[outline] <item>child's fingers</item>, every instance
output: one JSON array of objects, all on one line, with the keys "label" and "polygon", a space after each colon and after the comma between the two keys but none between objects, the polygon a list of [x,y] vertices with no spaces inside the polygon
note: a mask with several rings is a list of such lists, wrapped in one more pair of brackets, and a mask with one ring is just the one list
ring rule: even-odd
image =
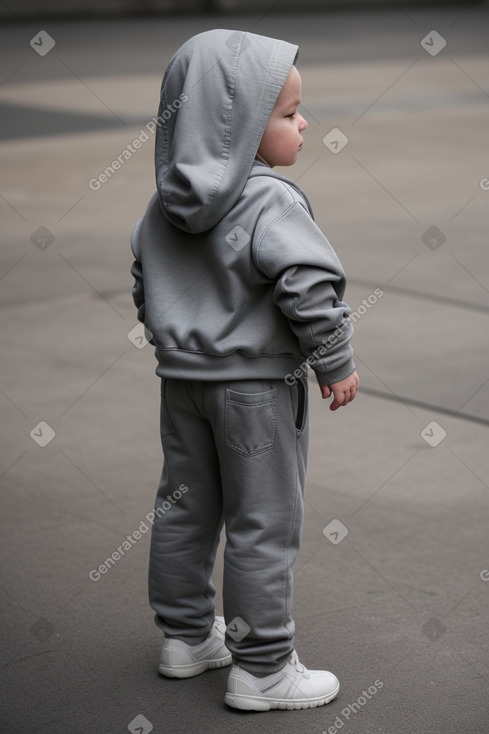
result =
[{"label": "child's fingers", "polygon": [[335,410],[341,407],[346,405],[354,399],[356,395],[357,388],[353,386],[344,390],[333,391],[334,399],[330,406],[330,410]]},{"label": "child's fingers", "polygon": [[346,404],[344,401],[344,393],[340,392],[342,393],[333,393],[334,395],[334,399],[331,404],[330,406],[330,410],[334,411]]},{"label": "child's fingers", "polygon": [[359,385],[359,379],[355,370],[349,377],[331,385],[326,385],[320,386],[322,397],[325,398],[330,397],[332,394],[334,398],[330,405],[330,410],[334,411],[341,407],[346,405],[355,398]]}]

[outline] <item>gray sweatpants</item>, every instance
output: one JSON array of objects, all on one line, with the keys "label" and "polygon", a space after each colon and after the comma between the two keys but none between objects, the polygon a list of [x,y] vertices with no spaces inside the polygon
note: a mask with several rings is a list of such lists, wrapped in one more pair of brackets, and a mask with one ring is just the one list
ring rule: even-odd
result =
[{"label": "gray sweatpants", "polygon": [[308,418],[307,381],[306,377],[290,387],[284,380],[250,380],[230,382],[216,382],[161,379],[161,437],[164,456],[164,465],[156,499],[151,541],[149,575],[149,596],[156,623],[168,637],[174,637],[195,645],[205,639],[214,621],[215,588],[211,580],[221,528],[225,522],[226,540],[224,555],[223,601],[227,631],[226,642],[235,662],[253,674],[265,675],[279,670],[294,647],[294,622],[291,615],[293,584],[292,567],[299,551],[303,518],[303,502],[308,446]]}]

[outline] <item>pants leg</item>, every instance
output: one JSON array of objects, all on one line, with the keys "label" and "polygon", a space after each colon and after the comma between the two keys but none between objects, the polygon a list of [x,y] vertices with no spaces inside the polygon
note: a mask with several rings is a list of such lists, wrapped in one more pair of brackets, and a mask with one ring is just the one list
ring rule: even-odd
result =
[{"label": "pants leg", "polygon": [[193,644],[204,640],[213,622],[215,591],[211,579],[224,512],[226,536],[223,600],[228,633],[226,641],[235,662],[254,674],[265,675],[280,669],[294,646],[294,624],[291,614],[293,583],[292,568],[300,547],[308,440],[307,380],[303,379],[291,387],[282,380],[248,380],[237,382],[199,382],[176,380],[162,380],[161,432],[165,462],[156,500],[150,552],[149,594],[157,625],[169,636],[177,637]]},{"label": "pants leg", "polygon": [[308,441],[308,424],[307,379],[289,387],[283,380],[249,380],[224,384],[210,383],[206,387],[212,398],[216,414],[212,417],[219,459],[226,533],[223,598],[225,617],[228,628],[226,642],[235,662],[253,674],[267,675],[280,669],[293,649],[295,628],[291,613],[293,586],[292,568],[300,547],[303,519],[303,507]]},{"label": "pants leg", "polygon": [[152,529],[149,570],[149,597],[151,606],[155,612],[155,622],[167,636],[182,639],[191,644],[197,644],[205,639],[214,621],[215,588],[211,580],[222,523],[222,495],[218,460],[212,428],[202,412],[201,399],[201,382],[163,379],[161,383],[161,402],[160,429],[164,458],[164,464],[155,503],[155,516]]}]

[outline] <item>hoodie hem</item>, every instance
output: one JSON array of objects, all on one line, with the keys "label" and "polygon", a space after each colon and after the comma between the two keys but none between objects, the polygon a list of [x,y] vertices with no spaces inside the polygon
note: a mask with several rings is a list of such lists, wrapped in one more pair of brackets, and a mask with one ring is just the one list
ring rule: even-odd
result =
[{"label": "hoodie hem", "polygon": [[156,347],[155,352],[158,362],[156,373],[159,377],[190,380],[211,381],[257,379],[280,379],[285,380],[286,376],[298,369],[304,358],[299,356],[270,355],[254,357],[248,357],[239,353],[223,356],[210,355],[199,352],[195,353],[178,350],[168,350]]}]

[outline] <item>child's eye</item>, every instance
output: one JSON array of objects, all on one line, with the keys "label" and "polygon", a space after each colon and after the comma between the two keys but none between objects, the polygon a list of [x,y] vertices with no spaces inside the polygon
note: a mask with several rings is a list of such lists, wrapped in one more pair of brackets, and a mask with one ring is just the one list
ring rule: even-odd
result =
[{"label": "child's eye", "polygon": [[286,117],[290,118],[294,117],[296,113],[295,112],[288,115],[286,115]]}]

